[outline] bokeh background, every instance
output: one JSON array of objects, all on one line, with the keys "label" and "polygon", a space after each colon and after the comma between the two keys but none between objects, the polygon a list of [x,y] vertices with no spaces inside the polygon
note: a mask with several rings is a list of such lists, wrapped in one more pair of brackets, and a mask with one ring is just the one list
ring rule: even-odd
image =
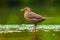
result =
[{"label": "bokeh background", "polygon": [[24,24],[28,23],[24,18],[23,14],[25,14],[19,10],[21,9],[28,6],[29,7],[33,10],[31,11],[37,12],[35,13],[45,16],[43,17],[48,17],[45,19],[47,20],[39,24],[60,24],[60,0],[0,0],[0,24]]},{"label": "bokeh background", "polygon": [[0,40],[32,40],[33,39],[33,35],[31,31],[32,31],[33,25],[34,24],[29,25],[31,24],[25,20],[24,17],[24,12],[21,12],[20,10],[25,7],[30,7],[34,13],[35,11],[36,13],[41,15],[45,17],[46,17],[46,21],[39,23],[40,24],[44,24],[42,25],[37,25],[37,35],[40,40],[60,40],[60,0],[0,0]]}]

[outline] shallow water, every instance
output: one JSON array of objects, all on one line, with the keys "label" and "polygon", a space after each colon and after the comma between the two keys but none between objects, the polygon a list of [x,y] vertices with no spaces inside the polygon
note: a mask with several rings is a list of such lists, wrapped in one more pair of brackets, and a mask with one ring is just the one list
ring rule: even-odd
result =
[{"label": "shallow water", "polygon": [[[4,33],[9,32],[22,32],[19,30],[29,30],[27,31],[32,32],[32,28],[35,27],[31,24],[24,24],[20,25],[0,25],[0,33],[6,32]],[[60,31],[60,25],[37,25],[37,29],[36,27],[37,31],[40,30],[44,30],[46,32],[51,31],[49,30]]]}]

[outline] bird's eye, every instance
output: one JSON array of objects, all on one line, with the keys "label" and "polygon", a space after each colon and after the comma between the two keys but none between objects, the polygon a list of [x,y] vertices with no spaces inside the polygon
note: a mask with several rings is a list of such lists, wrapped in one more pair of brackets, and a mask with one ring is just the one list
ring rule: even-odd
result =
[{"label": "bird's eye", "polygon": [[26,8],[25,10],[27,10]]}]

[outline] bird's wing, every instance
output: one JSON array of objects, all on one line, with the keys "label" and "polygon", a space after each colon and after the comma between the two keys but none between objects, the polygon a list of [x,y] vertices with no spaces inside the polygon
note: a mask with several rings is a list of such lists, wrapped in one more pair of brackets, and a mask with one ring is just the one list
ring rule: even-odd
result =
[{"label": "bird's wing", "polygon": [[37,18],[35,19],[40,18],[44,18],[42,16],[33,12],[31,12],[28,17],[32,19],[34,19]]}]

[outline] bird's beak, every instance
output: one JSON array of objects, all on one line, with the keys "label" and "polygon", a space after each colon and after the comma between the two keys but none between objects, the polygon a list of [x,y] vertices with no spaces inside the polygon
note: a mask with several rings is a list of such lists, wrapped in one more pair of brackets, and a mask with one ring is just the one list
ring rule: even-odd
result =
[{"label": "bird's beak", "polygon": [[24,9],[19,10],[22,11],[24,11]]}]

